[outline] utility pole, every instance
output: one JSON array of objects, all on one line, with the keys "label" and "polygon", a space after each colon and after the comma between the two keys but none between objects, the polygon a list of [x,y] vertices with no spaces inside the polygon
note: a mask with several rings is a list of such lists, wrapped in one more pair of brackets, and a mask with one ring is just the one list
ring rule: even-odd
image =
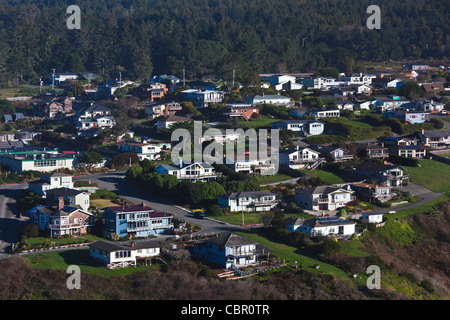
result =
[{"label": "utility pole", "polygon": [[55,75],[55,69],[52,69],[52,76],[53,74],[52,79],[53,77],[52,82],[52,90],[54,90]]},{"label": "utility pole", "polygon": [[183,68],[183,86],[185,86],[185,68]]},{"label": "utility pole", "polygon": [[235,75],[235,69],[233,69],[233,73],[232,84],[232,90],[234,90]]},{"label": "utility pole", "polygon": [[40,93],[42,93],[42,79],[41,78],[39,79]]}]

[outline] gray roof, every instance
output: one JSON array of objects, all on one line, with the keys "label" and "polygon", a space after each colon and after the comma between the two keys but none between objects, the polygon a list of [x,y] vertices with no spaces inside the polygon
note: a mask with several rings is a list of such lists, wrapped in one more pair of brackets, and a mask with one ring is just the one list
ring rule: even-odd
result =
[{"label": "gray roof", "polygon": [[343,189],[338,187],[326,186],[315,186],[317,187],[312,187],[304,190],[300,189],[298,189],[295,191],[299,193],[316,194],[329,194],[336,191]]},{"label": "gray roof", "polygon": [[212,243],[217,245],[226,247],[235,246],[254,244],[258,244],[254,241],[252,241],[239,235],[232,233],[227,233],[227,234],[214,238],[209,239],[204,241],[204,243]]},{"label": "gray roof", "polygon": [[132,241],[125,243],[118,243],[110,241],[97,241],[88,245],[90,246],[88,247],[93,247],[104,251],[111,252],[117,251],[120,250],[135,250],[149,248],[155,248],[160,246],[159,242],[155,241],[144,241],[132,242]]},{"label": "gray roof", "polygon": [[264,191],[249,191],[247,192],[242,192],[230,193],[218,196],[222,198],[233,199],[237,199],[247,197],[258,197],[269,196],[273,196],[276,194]]},{"label": "gray roof", "polygon": [[313,218],[305,220],[304,221],[302,225],[307,226],[313,228],[317,227],[332,226],[342,225],[346,224],[350,225],[352,224],[356,224],[356,222],[355,221],[351,221],[347,219],[340,219],[337,217],[325,217],[321,218]]},{"label": "gray roof", "polygon": [[423,135],[427,137],[439,137],[450,136],[450,130],[424,130],[424,131]]},{"label": "gray roof", "polygon": [[73,189],[62,187],[64,188],[49,189],[51,190],[46,191],[46,194],[55,197],[66,197],[75,196],[83,193],[84,192],[74,189]]}]

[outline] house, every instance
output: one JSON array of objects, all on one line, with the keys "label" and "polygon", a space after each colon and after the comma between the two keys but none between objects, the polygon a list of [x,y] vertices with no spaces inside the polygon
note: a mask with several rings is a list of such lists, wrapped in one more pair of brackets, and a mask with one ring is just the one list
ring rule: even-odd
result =
[{"label": "house", "polygon": [[65,204],[69,206],[76,207],[80,207],[83,211],[88,211],[90,204],[90,193],[81,191],[75,189],[62,187],[63,188],[59,188],[51,189],[46,191],[46,198],[49,205],[51,205],[55,202],[59,201],[60,198],[62,198]]},{"label": "house", "polygon": [[372,85],[384,89],[393,88],[397,88],[398,83],[402,81],[399,79],[394,79],[383,77],[382,78],[378,78],[372,79]]},{"label": "house", "polygon": [[41,230],[50,232],[50,237],[57,237],[65,235],[78,235],[90,232],[95,222],[95,215],[92,214],[75,206],[66,206],[62,197],[59,197],[57,206],[36,206],[33,211],[33,222],[38,225]]},{"label": "house", "polygon": [[258,256],[264,253],[264,249],[261,249],[256,242],[233,233],[227,233],[227,234],[195,243],[193,249],[193,256],[203,263],[217,266],[225,269],[229,269],[235,267],[239,268],[257,264]]},{"label": "house", "polygon": [[312,218],[304,220],[303,219],[293,218],[287,220],[287,229],[291,231],[300,231],[310,235],[311,237],[335,235],[350,236],[355,233],[356,222],[336,217],[323,217],[319,218]]},{"label": "house", "polygon": [[388,147],[385,147],[383,143],[379,144],[375,143],[360,143],[358,144],[354,144],[357,146],[358,150],[358,154],[364,157],[375,159],[379,159],[383,160],[389,157]]},{"label": "house", "polygon": [[409,175],[404,172],[407,170],[400,166],[385,163],[371,162],[367,161],[359,164],[353,168],[347,168],[343,170],[348,175],[360,178],[367,179],[370,183],[388,186],[401,186],[403,182],[409,180]]},{"label": "house", "polygon": [[309,89],[317,89],[326,91],[330,89],[331,88],[341,86],[342,82],[335,79],[336,78],[328,77],[314,77],[312,78],[306,78],[301,81],[301,85],[302,84]]},{"label": "house", "polygon": [[47,174],[40,174],[40,180],[31,181],[28,183],[29,187],[29,190],[40,196],[45,196],[47,191],[52,189],[63,188],[73,189],[74,187],[72,179],[73,177],[72,175],[63,173],[51,173]]},{"label": "house", "polygon": [[167,174],[176,176],[178,180],[203,181],[215,180],[218,175],[215,171],[214,167],[208,163],[202,162],[186,163],[181,160],[177,162],[172,164],[164,164],[160,165],[155,168],[156,172],[162,174]]},{"label": "house", "polygon": [[76,115],[75,120],[75,125],[78,131],[86,130],[92,128],[112,128],[116,124],[114,117],[112,116],[112,112],[110,108],[99,105],[90,105],[74,112]]},{"label": "house", "polygon": [[353,155],[349,153],[349,151],[343,148],[333,146],[311,145],[310,144],[309,148],[315,151],[321,153],[319,154],[327,160],[327,161],[338,162],[348,161],[353,159]]},{"label": "house", "polygon": [[373,106],[373,102],[371,101],[363,101],[358,103],[355,105],[361,109],[359,110],[370,110]]},{"label": "house", "polygon": [[320,157],[320,153],[309,148],[301,148],[297,146],[295,147],[287,147],[279,150],[279,165],[286,166],[292,169],[304,169],[313,170],[321,165],[326,162],[324,158]]},{"label": "house", "polygon": [[165,101],[161,101],[157,102],[150,102],[145,104],[145,116],[154,119],[161,116],[174,116],[177,112],[182,110],[182,107],[180,103],[172,101],[173,102]]},{"label": "house", "polygon": [[145,241],[121,243],[117,243],[109,241],[97,241],[89,244],[89,252],[91,257],[99,262],[109,269],[121,268],[131,266],[136,266],[139,261],[146,265],[160,255],[161,245],[156,241]]},{"label": "house", "polygon": [[272,162],[268,157],[267,153],[263,152],[254,156],[250,153],[246,153],[240,156],[235,155],[231,158],[229,157],[225,157],[224,162],[226,164],[236,172],[248,174],[269,175],[273,175],[277,173],[278,169],[276,163]]},{"label": "house", "polygon": [[167,129],[171,127],[174,124],[178,122],[188,122],[192,120],[189,118],[178,116],[170,116],[166,118],[159,119],[157,125],[158,130],[161,129]]},{"label": "house", "polygon": [[77,162],[76,155],[69,155],[60,153],[56,150],[36,151],[28,151],[28,148],[18,148],[14,152],[0,153],[0,163],[9,167],[10,170],[18,173],[22,173],[25,171],[30,171],[49,172],[61,169],[73,169]]},{"label": "house", "polygon": [[428,112],[433,114],[440,113],[444,110],[445,104],[431,100],[429,101],[421,101],[416,104],[417,110],[417,111]]},{"label": "house", "polygon": [[416,142],[416,140],[409,136],[400,136],[398,137],[385,137],[382,139],[382,143],[384,146],[389,148],[391,146],[405,146],[418,144]]},{"label": "house", "polygon": [[253,95],[255,96],[250,96],[244,97],[244,102],[247,103],[254,105],[261,104],[269,104],[286,106],[286,107],[290,105],[291,98],[279,95]]},{"label": "house", "polygon": [[419,131],[417,135],[420,142],[426,146],[435,149],[449,148],[450,146],[450,129],[445,129],[447,130],[423,130]]},{"label": "house", "polygon": [[187,101],[191,101],[196,107],[208,107],[212,103],[218,104],[222,102],[224,97],[224,92],[220,91],[212,90],[192,89],[188,89],[180,92],[183,99]]},{"label": "house", "polygon": [[383,213],[369,212],[364,212],[362,215],[362,221],[368,223],[382,223],[383,221]]},{"label": "house", "polygon": [[350,101],[339,100],[335,100],[335,101],[330,102],[329,105],[336,105],[339,110],[353,110],[354,108],[354,103],[353,103]]},{"label": "house", "polygon": [[120,239],[127,236],[140,238],[141,237],[148,237],[152,235],[165,234],[172,232],[174,228],[173,221],[173,215],[165,212],[157,212],[146,206],[145,203],[138,205],[124,205],[105,208],[105,211],[103,217],[105,223],[104,228],[105,233],[110,235],[113,239],[116,234]]},{"label": "house", "polygon": [[218,203],[221,208],[226,208],[233,212],[239,211],[248,212],[254,212],[269,211],[277,206],[278,202],[275,194],[264,191],[250,191],[246,192],[239,192],[226,194],[218,196]]},{"label": "house", "polygon": [[386,186],[374,184],[363,183],[350,184],[351,189],[355,191],[357,198],[363,201],[369,202],[371,203],[377,201],[377,200],[383,202],[388,201],[398,195],[392,192],[391,186]]},{"label": "house", "polygon": [[429,113],[425,112],[416,111],[392,110],[386,110],[383,114],[383,118],[395,118],[399,119],[402,123],[407,123],[411,124],[422,123],[429,121]]},{"label": "house", "polygon": [[72,113],[72,102],[73,100],[67,97],[56,97],[49,101],[42,100],[35,102],[32,103],[33,111],[36,115],[43,117],[47,117],[54,118],[59,115],[64,115]]},{"label": "house", "polygon": [[372,82],[372,78],[368,75],[361,73],[352,73],[354,74],[345,75],[340,77],[340,81],[346,84],[346,85],[363,84],[368,85],[370,86]]},{"label": "house", "polygon": [[272,123],[272,128],[277,129],[287,129],[292,131],[299,132],[299,135],[305,136],[312,135],[321,135],[324,131],[324,123],[316,121],[296,120],[283,120]]},{"label": "house", "polygon": [[249,104],[241,103],[243,104],[227,104],[225,109],[224,107],[224,110],[223,115],[227,117],[241,117],[245,120],[249,120],[251,119],[253,115],[259,115],[259,108],[260,107]]},{"label": "house", "polygon": [[149,82],[151,83],[146,83],[142,84],[137,88],[133,91],[133,93],[141,98],[148,99],[149,102],[159,101],[164,99],[165,95],[168,91],[166,84],[156,82],[156,83]]},{"label": "house", "polygon": [[160,158],[161,147],[158,145],[149,143],[127,142],[119,142],[118,147],[119,151],[124,152],[129,152],[136,153],[141,161],[145,159],[152,160],[156,160]]},{"label": "house", "polygon": [[59,72],[61,73],[49,74],[49,78],[55,81],[55,84],[59,84],[68,80],[76,80],[78,79],[78,75],[77,73],[65,72]]},{"label": "house", "polygon": [[443,83],[439,82],[440,83],[425,83],[421,84],[422,87],[426,93],[433,93],[437,95],[444,91],[445,93],[445,88]]},{"label": "house", "polygon": [[301,189],[297,189],[295,192],[294,200],[296,204],[300,207],[304,209],[311,210],[336,210],[341,207],[343,207],[349,202],[356,198],[352,195],[353,191],[337,187],[327,186],[317,186],[305,190]]},{"label": "house", "polygon": [[428,149],[421,145],[408,145],[406,146],[390,146],[389,149],[389,153],[395,155],[403,157],[421,159],[425,158]]},{"label": "house", "polygon": [[389,95],[386,97],[381,97],[375,98],[371,100],[373,103],[375,108],[381,111],[393,109],[400,107],[405,104],[409,103],[410,101],[404,97]]},{"label": "house", "polygon": [[310,111],[310,115],[316,118],[317,119],[331,117],[340,117],[340,110],[328,110],[318,109],[314,109]]}]

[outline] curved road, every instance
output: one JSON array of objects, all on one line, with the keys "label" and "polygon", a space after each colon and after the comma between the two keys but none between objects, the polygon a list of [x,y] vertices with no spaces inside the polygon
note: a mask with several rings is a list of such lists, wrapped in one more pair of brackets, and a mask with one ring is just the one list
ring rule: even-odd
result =
[{"label": "curved road", "polygon": [[[202,235],[209,235],[215,233],[243,230],[242,226],[233,225],[210,219],[198,219],[184,209],[158,197],[132,184],[125,179],[125,171],[121,172],[109,172],[76,177],[73,178],[74,181],[81,180],[88,180],[96,184],[102,189],[106,189],[114,192],[123,198],[133,203],[138,204],[143,202],[149,207],[157,211],[161,211],[173,214],[177,218],[184,221],[188,221],[201,227],[201,230],[195,234]],[[0,258],[8,257],[5,251],[12,243],[18,241],[18,232],[21,227],[27,223],[28,217],[19,215],[16,202],[22,191],[28,188],[28,183],[23,184],[5,185],[0,185]]]}]

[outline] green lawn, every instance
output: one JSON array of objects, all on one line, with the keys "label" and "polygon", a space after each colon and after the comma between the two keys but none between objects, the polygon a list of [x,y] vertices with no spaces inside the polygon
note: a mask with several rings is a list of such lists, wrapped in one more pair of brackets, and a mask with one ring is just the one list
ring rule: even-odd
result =
[{"label": "green lawn", "polygon": [[280,182],[287,180],[295,179],[297,177],[289,176],[291,175],[281,174],[279,173],[274,175],[258,176],[255,178],[256,182],[262,185]]},{"label": "green lawn", "polygon": [[130,274],[152,267],[159,266],[159,263],[151,266],[141,266],[125,268],[121,268],[110,270],[105,267],[90,257],[89,253],[89,249],[78,249],[76,250],[58,251],[32,254],[24,256],[29,262],[30,266],[44,269],[51,268],[62,270],[66,270],[68,266],[73,265],[79,266],[81,272],[85,272],[99,274],[105,276],[118,276]]},{"label": "green lawn", "polygon": [[[305,255],[306,253],[297,248],[280,243],[274,242],[258,234],[250,232],[238,232],[240,235],[258,243],[272,251],[276,254],[281,261],[285,260],[286,263],[295,263],[296,260],[299,266],[300,264],[303,269],[316,274],[333,274],[342,280],[347,281],[349,280],[348,275],[342,270],[329,264],[319,261],[312,257]],[[319,265],[319,270],[314,267],[315,264]]]},{"label": "green lawn", "polygon": [[299,170],[302,172],[313,176],[318,177],[324,182],[328,184],[341,184],[352,180],[342,175],[338,175],[334,173],[327,171],[317,169],[315,170]]},{"label": "green lawn", "polygon": [[437,161],[431,160],[419,160],[420,167],[415,167],[403,166],[407,171],[410,175],[410,181],[425,187],[435,192],[446,192],[450,190],[450,165],[445,164]]}]

